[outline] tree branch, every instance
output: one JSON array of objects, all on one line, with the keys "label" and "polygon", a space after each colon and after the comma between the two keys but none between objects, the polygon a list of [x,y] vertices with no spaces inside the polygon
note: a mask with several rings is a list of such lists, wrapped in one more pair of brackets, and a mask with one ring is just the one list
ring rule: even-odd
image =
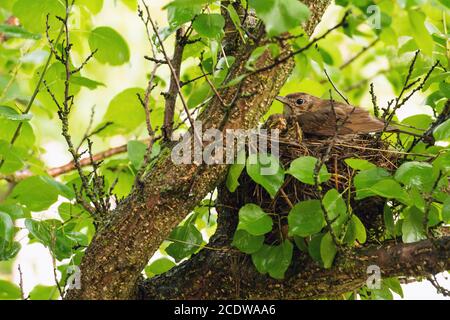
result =
[{"label": "tree branch", "polygon": [[189,260],[165,274],[148,280],[141,284],[138,298],[145,299],[206,299],[210,298],[219,299],[307,299],[323,297],[335,297],[341,294],[358,289],[365,284],[368,276],[366,272],[368,266],[373,265],[380,267],[382,278],[402,276],[415,278],[439,273],[450,268],[450,237],[446,236],[440,239],[434,240],[429,239],[415,243],[407,244],[390,242],[381,246],[372,246],[359,249],[349,255],[341,254],[337,256],[334,265],[331,269],[325,269],[314,262],[304,253],[296,252],[293,258],[293,263],[287,272],[284,280],[277,280],[261,274],[257,271],[249,257],[236,251],[210,251],[205,249]]}]

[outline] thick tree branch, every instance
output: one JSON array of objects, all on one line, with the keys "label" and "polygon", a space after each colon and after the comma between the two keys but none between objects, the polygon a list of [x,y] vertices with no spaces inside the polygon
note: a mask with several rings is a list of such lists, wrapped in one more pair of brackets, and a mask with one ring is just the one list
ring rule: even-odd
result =
[{"label": "thick tree branch", "polygon": [[343,293],[358,289],[366,283],[368,276],[366,272],[368,266],[373,265],[380,267],[382,278],[402,276],[415,278],[439,273],[450,268],[450,236],[435,240],[430,239],[415,243],[407,244],[390,242],[380,246],[373,246],[359,249],[347,255],[343,254],[337,256],[334,265],[331,269],[325,269],[314,262],[306,254],[297,252],[293,258],[293,263],[287,272],[285,280],[277,280],[258,273],[249,256],[233,250],[226,251],[204,250],[188,261],[170,271],[165,275],[159,276],[142,283],[139,293],[139,298],[144,299],[260,299],[307,299],[325,297],[335,297]]},{"label": "thick tree branch", "polygon": [[367,267],[374,264],[380,268],[382,278],[402,276],[410,278],[432,275],[450,269],[450,235],[445,231],[440,239],[429,239],[419,242],[408,244],[392,241],[385,242],[381,245],[371,245],[353,250],[343,250],[336,257],[332,269],[325,269],[312,260],[309,255],[296,249],[290,266],[283,280],[278,280],[258,273],[249,256],[231,247],[232,238],[238,223],[238,211],[229,208],[229,204],[233,204],[237,195],[231,194],[224,187],[220,187],[218,200],[222,205],[218,206],[218,228],[208,247],[216,250],[204,249],[190,259],[162,275],[140,282],[137,299],[294,299],[307,299],[325,297],[336,297],[343,293],[355,290],[363,286],[368,278]]}]

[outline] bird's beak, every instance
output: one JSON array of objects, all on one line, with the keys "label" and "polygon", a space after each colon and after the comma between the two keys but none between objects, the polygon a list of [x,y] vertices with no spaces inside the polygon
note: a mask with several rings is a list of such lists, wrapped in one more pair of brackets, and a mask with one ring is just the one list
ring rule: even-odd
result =
[{"label": "bird's beak", "polygon": [[276,98],[275,99],[280,102],[284,104],[288,104],[289,102],[287,98],[282,96],[276,96]]}]

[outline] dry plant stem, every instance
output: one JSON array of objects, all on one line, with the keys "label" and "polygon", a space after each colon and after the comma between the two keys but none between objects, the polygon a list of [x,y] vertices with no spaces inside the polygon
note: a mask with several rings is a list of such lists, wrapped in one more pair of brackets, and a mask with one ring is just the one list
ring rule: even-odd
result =
[{"label": "dry plant stem", "polygon": [[183,40],[184,34],[184,28],[179,28],[176,33],[175,46],[173,57],[170,62],[173,69],[173,73],[171,73],[169,89],[165,96],[166,101],[165,102],[164,123],[162,129],[163,135],[165,141],[170,141],[172,136],[173,130],[173,124],[175,113],[176,102],[179,90],[181,90],[181,85],[179,82],[181,71],[182,58],[184,50],[185,44]]},{"label": "dry plant stem", "polygon": [[377,38],[368,45],[362,48],[356,55],[351,58],[346,62],[339,67],[340,70],[343,70],[348,67],[355,61],[359,58],[366,52],[373,47],[378,43],[380,39],[378,38]]},{"label": "dry plant stem", "polygon": [[[88,56],[79,68],[72,70],[70,62],[70,54],[72,46],[70,36],[70,31],[68,25],[68,21],[74,1],[69,4],[69,0],[65,0],[66,10],[65,18],[57,17],[63,27],[64,41],[62,45],[61,55],[56,51],[53,40],[50,39],[49,32],[50,28],[47,15],[47,31],[46,33],[50,47],[56,59],[63,64],[65,72],[63,101],[59,102],[57,98],[45,81],[43,82],[48,92],[52,98],[58,109],[58,115],[62,125],[62,134],[68,146],[68,150],[72,156],[74,165],[80,177],[82,188],[79,192],[75,190],[77,201],[92,215],[97,219],[106,214],[108,207],[102,190],[103,180],[99,178],[96,172],[98,166],[94,161],[92,164],[94,168],[94,178],[93,187],[91,188],[87,177],[84,173],[80,161],[80,156],[72,141],[69,131],[69,116],[74,103],[74,98],[70,93],[70,81],[71,77],[74,72],[80,72],[81,70],[92,57],[93,53]],[[85,192],[91,204],[86,201],[83,197],[83,192]],[[87,139],[90,153],[91,151],[91,144],[88,136]],[[92,162],[92,154],[90,156]]]},{"label": "dry plant stem", "polygon": [[157,69],[161,65],[155,64],[149,80],[144,99],[141,103],[143,107],[145,112],[146,126],[148,134],[148,140],[146,153],[145,153],[143,162],[136,176],[136,182],[140,180],[145,171],[145,170],[149,163],[154,141],[154,136],[155,136],[153,128],[151,123],[149,103],[150,101],[150,95],[154,85],[154,81]]},{"label": "dry plant stem", "polygon": [[[422,89],[434,70],[441,63],[438,61],[434,63],[423,79],[419,78],[411,83],[409,84],[419,52],[417,50],[411,63],[409,69],[405,82],[399,95],[395,100],[395,104],[391,112],[389,106],[385,109],[385,113],[388,112],[390,111],[390,114],[387,117],[383,131],[384,133],[389,126],[397,110],[403,106],[414,94]],[[419,85],[412,90],[406,97],[402,98],[406,91],[419,82]],[[382,136],[380,134],[379,138]]]},{"label": "dry plant stem", "polygon": [[23,275],[20,264],[18,265],[19,279],[19,286],[21,294],[21,299],[24,300],[25,300],[25,297],[23,283]]},{"label": "dry plant stem", "polygon": [[228,106],[222,98],[213,82],[211,81],[205,71],[202,63],[203,61],[203,56],[200,60],[200,62],[199,66],[201,70],[203,76],[207,82],[214,94],[217,98],[224,108],[228,107]]},{"label": "dry plant stem", "polygon": [[145,1],[142,1],[147,13],[147,18],[151,25],[154,33],[156,37],[161,48],[161,50],[168,65],[171,73],[175,81],[175,85],[179,96],[184,108],[184,110],[188,116],[189,122],[192,128],[194,126],[194,122],[191,116],[185,99],[181,91],[180,81],[177,75],[177,71],[174,67],[168,55],[158,31],[158,29],[155,24],[151,17],[149,8]]},{"label": "dry plant stem", "polygon": [[350,11],[347,11],[339,23],[333,27],[329,29],[322,35],[311,40],[306,46],[299,49],[291,52],[285,56],[281,58],[276,58],[274,62],[266,66],[257,69],[246,75],[246,77],[253,74],[269,70],[275,67],[281,63],[285,62],[297,55],[309,49],[316,43],[321,40],[325,38],[333,31],[339,28],[344,25],[347,21],[348,16],[350,15]]},{"label": "dry plant stem", "polygon": [[426,201],[424,214],[423,225],[427,237],[430,237],[429,226],[428,227],[429,220],[429,216],[433,199],[433,193],[435,192],[442,177],[442,171],[439,171],[438,177],[436,179]]},{"label": "dry plant stem", "polygon": [[[320,186],[319,177],[320,170],[324,163],[328,162],[332,148],[334,147],[336,143],[341,129],[346,123],[351,115],[355,111],[355,107],[348,113],[341,123],[338,123],[332,94],[332,90],[329,91],[330,97],[331,107],[333,112],[335,116],[336,124],[335,133],[328,145],[328,146],[325,152],[322,156],[320,160],[317,161],[314,171],[314,180],[316,188],[319,193],[320,197],[319,201],[320,201],[321,206],[329,232],[335,245],[339,248],[341,242],[336,235],[332,227],[332,222],[329,218],[326,210],[323,204],[323,193]],[[338,89],[333,82],[325,69],[324,68],[324,72],[328,80],[334,89],[341,97],[346,103],[350,105],[348,100]]]}]

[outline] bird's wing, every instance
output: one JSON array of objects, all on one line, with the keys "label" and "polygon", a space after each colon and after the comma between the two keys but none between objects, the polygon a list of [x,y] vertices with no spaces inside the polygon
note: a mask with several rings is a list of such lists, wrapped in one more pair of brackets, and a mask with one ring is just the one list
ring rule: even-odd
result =
[{"label": "bird's wing", "polygon": [[[326,109],[324,108],[317,111],[304,113],[298,116],[297,119],[303,132],[310,134],[318,135],[323,136],[334,136],[336,129],[336,119],[331,109]],[[340,134],[347,134],[352,133],[347,131],[344,127]]]},{"label": "bird's wing", "polygon": [[373,117],[367,110],[360,108],[340,103],[335,106],[335,110],[338,121],[338,123],[343,123],[342,128],[339,134],[348,134],[343,131],[351,131],[348,133],[360,133],[358,134],[366,133],[375,132],[383,130],[384,126],[384,122],[378,119]]}]

